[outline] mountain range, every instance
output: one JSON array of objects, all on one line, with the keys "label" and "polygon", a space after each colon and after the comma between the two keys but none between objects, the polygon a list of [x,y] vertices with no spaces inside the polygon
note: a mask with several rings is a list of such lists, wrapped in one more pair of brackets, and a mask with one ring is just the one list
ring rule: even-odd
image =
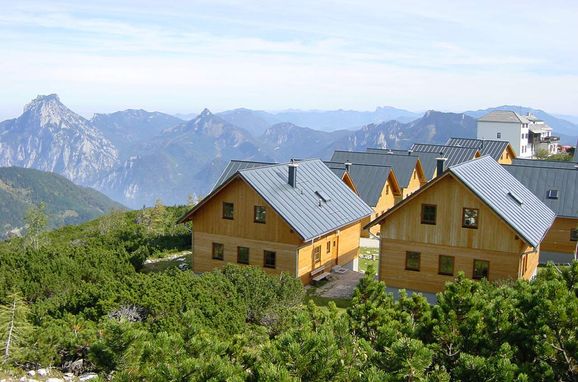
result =
[{"label": "mountain range", "polygon": [[[187,121],[164,113],[139,110],[128,110],[107,114],[97,114],[88,120],[75,113],[62,104],[56,95],[38,97],[25,107],[20,117],[0,123],[0,166],[21,166],[56,172],[81,185],[93,187],[126,206],[137,208],[154,203],[159,198],[166,204],[183,204],[189,195],[200,197],[207,194],[230,159],[269,161],[286,161],[292,158],[330,158],[335,149],[363,150],[367,147],[409,148],[413,142],[432,143],[444,143],[450,136],[475,137],[477,116],[486,112],[481,110],[462,113],[447,113],[431,110],[421,115],[390,107],[379,108],[372,112],[344,111],[297,111],[269,112],[246,109],[237,109],[214,114],[207,109]],[[535,114],[547,121],[558,132],[570,133],[568,140],[578,135],[578,126],[548,114],[540,115],[537,110]]]}]

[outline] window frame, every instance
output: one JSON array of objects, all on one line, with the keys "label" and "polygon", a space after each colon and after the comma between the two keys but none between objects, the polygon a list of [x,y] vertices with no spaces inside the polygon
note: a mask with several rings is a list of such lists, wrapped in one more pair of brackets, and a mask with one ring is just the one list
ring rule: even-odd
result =
[{"label": "window frame", "polygon": [[572,242],[578,241],[578,228],[575,228],[570,230],[570,241],[574,241]]},{"label": "window frame", "polygon": [[[455,270],[455,256],[443,255],[438,255],[438,273],[439,275],[450,276],[454,276]],[[452,268],[452,272],[450,273],[442,272],[442,258],[446,258],[451,259]]]},{"label": "window frame", "polygon": [[[211,255],[212,260],[215,260],[224,261],[224,254],[225,250],[224,245],[223,243],[212,242],[212,257]],[[216,248],[220,248],[221,249],[221,253],[220,257],[215,256],[217,252]]]},{"label": "window frame", "polygon": [[321,263],[321,245],[317,245],[319,246],[313,246],[312,253],[313,264]]},{"label": "window frame", "polygon": [[[433,204],[426,204],[422,203],[421,206],[421,224],[436,225],[437,223],[437,205]],[[434,212],[433,221],[426,220],[425,217],[425,209],[429,207],[433,207],[434,208]]]},{"label": "window frame", "polygon": [[[266,224],[266,208],[265,206],[255,205],[254,208],[254,223],[261,224]],[[263,219],[262,221],[258,219],[258,209],[262,209],[263,215]]]},{"label": "window frame", "polygon": [[[479,225],[479,208],[464,207],[463,209],[462,207],[462,228],[474,229],[478,229]],[[471,210],[476,211],[475,225],[470,225],[466,224],[466,210]]]},{"label": "window frame", "polygon": [[[406,251],[405,266],[405,270],[410,271],[420,272],[421,268],[421,252],[413,251]],[[410,255],[417,255],[417,267],[412,267],[407,264],[409,264],[408,260],[410,259]]]},{"label": "window frame", "polygon": [[[250,259],[250,248],[248,247],[238,246],[237,249],[237,263],[240,264],[249,265]],[[246,255],[247,257],[246,262],[242,261],[241,260],[241,249],[246,249],[247,251]]]},{"label": "window frame", "polygon": [[[476,280],[480,280],[486,278],[484,279],[489,280],[490,265],[490,261],[488,260],[478,259],[474,259],[473,262],[472,275],[472,279]],[[476,276],[476,262],[485,263],[487,264],[487,268],[486,275],[484,276]]]},{"label": "window frame", "polygon": [[[276,269],[276,252],[274,251],[264,250],[263,253],[263,267],[265,268]],[[272,264],[268,264],[267,259],[268,254],[273,256],[273,262]]]},{"label": "window frame", "polygon": [[327,241],[326,244],[326,253],[330,253],[331,251],[331,241]]},{"label": "window frame", "polygon": [[[223,202],[222,205],[222,218],[228,220],[234,220],[234,203],[230,202]],[[226,211],[227,211],[227,207],[230,207],[231,209],[231,216],[227,216]]]}]

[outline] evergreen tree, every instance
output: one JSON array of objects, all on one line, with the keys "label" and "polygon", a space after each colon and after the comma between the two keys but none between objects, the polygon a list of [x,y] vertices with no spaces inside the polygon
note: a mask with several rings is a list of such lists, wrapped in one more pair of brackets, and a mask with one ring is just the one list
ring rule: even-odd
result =
[{"label": "evergreen tree", "polygon": [[44,202],[42,202],[38,205],[34,205],[29,208],[28,209],[25,214],[25,221],[27,229],[26,234],[26,241],[30,246],[36,250],[38,250],[42,242],[43,234],[46,229],[47,225],[47,215],[45,211],[46,207]]},{"label": "evergreen tree", "polygon": [[28,321],[29,308],[19,293],[12,293],[7,296],[7,303],[0,306],[0,339],[2,344],[3,364],[7,364],[18,353],[22,351],[27,341],[27,336],[32,332],[32,327]]}]

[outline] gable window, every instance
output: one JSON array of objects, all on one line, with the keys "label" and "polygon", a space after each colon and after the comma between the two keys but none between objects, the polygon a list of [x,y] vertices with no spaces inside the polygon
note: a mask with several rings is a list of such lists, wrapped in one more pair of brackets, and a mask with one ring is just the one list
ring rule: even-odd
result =
[{"label": "gable window", "polygon": [[437,206],[436,205],[426,204],[422,204],[421,213],[421,224],[428,224],[435,225],[436,223]]},{"label": "gable window", "polygon": [[441,275],[446,275],[453,276],[454,272],[454,257],[452,256],[439,255],[439,268],[438,273]]},{"label": "gable window", "polygon": [[313,248],[313,259],[314,263],[318,263],[321,262],[321,246],[317,246]]},{"label": "gable window", "polygon": [[329,253],[330,253],[331,249],[331,241],[328,241],[326,244],[326,252]]},{"label": "gable window", "polygon": [[212,245],[212,259],[219,260],[224,260],[224,244],[220,243],[217,243],[213,242]]},{"label": "gable window", "polygon": [[416,271],[420,271],[420,265],[421,255],[419,252],[415,252],[407,251],[406,254],[406,260],[405,269],[407,270]]},{"label": "gable window", "polygon": [[571,229],[570,234],[570,240],[573,241],[578,241],[578,229]]},{"label": "gable window", "polygon": [[386,195],[390,194],[389,193],[389,185],[386,185]]},{"label": "gable window", "polygon": [[479,210],[474,208],[463,208],[462,225],[462,227],[467,228],[472,228],[476,229],[478,228],[478,224]]},{"label": "gable window", "polygon": [[275,268],[276,266],[276,252],[264,250],[264,267],[269,268]]},{"label": "gable window", "polygon": [[559,195],[559,193],[557,189],[549,189],[547,193],[547,198],[550,199],[558,199]]},{"label": "gable window", "polygon": [[266,210],[264,206],[254,206],[254,222],[257,223],[265,224],[266,222]]},{"label": "gable window", "polygon": [[501,132],[498,132],[497,135],[497,139],[501,139]]},{"label": "gable window", "polygon": [[237,247],[237,263],[242,264],[249,264],[249,249],[250,248],[238,246],[240,247]]},{"label": "gable window", "polygon": [[229,202],[223,202],[223,208],[222,215],[223,219],[233,220],[234,218],[234,204]]},{"label": "gable window", "polygon": [[475,259],[473,265],[473,279],[479,279],[486,278],[487,280],[489,273],[489,261]]}]

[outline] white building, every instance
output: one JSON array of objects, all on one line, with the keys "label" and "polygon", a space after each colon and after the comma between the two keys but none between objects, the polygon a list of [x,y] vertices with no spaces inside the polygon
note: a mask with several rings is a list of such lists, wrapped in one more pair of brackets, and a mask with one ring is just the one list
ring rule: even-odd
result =
[{"label": "white building", "polygon": [[479,118],[477,124],[477,139],[483,139],[502,140],[509,141],[518,158],[532,158],[538,150],[543,149],[547,150],[550,155],[558,151],[558,144],[559,138],[551,135],[552,129],[541,120],[530,114],[527,116],[522,116],[512,111],[493,111]]}]

